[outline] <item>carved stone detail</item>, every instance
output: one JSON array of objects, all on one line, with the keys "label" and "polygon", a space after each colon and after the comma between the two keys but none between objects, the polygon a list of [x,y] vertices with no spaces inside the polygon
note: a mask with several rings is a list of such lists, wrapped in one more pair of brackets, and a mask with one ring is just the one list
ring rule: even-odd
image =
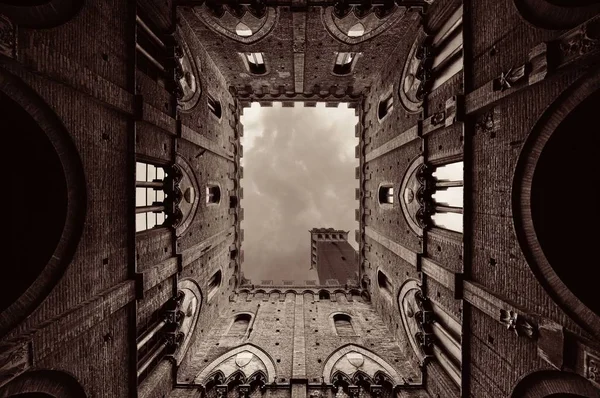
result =
[{"label": "carved stone detail", "polygon": [[588,352],[584,352],[584,377],[596,384],[598,386],[600,386],[600,358]]},{"label": "carved stone detail", "polygon": [[16,43],[15,32],[15,28],[11,21],[6,17],[0,13],[0,55],[4,55],[13,58],[15,55],[15,49]]},{"label": "carved stone detail", "polygon": [[515,84],[519,82],[528,76],[530,70],[528,62],[518,67],[511,67],[508,71],[502,72],[500,76],[493,81],[493,91],[504,91],[505,89],[512,88]]},{"label": "carved stone detail", "polygon": [[499,321],[506,326],[508,330],[512,330],[518,336],[525,336],[529,338],[534,338],[536,334],[536,330],[534,326],[522,317],[521,317],[515,312],[511,310],[500,310],[501,312]]}]

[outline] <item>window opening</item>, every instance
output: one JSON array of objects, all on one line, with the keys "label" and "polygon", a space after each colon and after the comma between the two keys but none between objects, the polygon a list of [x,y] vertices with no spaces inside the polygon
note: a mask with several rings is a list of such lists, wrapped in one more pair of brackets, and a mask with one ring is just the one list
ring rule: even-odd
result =
[{"label": "window opening", "polygon": [[209,94],[208,93],[207,98],[208,106],[210,111],[219,119],[221,118],[222,114],[222,110],[220,101],[216,99]]},{"label": "window opening", "polygon": [[246,59],[248,65],[248,69],[250,73],[257,75],[261,75],[266,73],[266,68],[264,60],[264,53],[245,53],[244,55]]},{"label": "window opening", "polygon": [[355,333],[350,316],[345,314],[337,314],[333,317],[335,329],[338,336],[355,336]]},{"label": "window opening", "polygon": [[336,55],[335,63],[333,71],[334,74],[341,75],[349,74],[352,70],[353,64],[356,58],[357,53],[351,52],[338,52]]},{"label": "window opening", "polygon": [[435,168],[432,174],[435,184],[432,196],[434,208],[434,212],[431,217],[433,224],[439,227],[462,233],[463,229],[462,217],[463,209],[463,161],[448,164]]},{"label": "window opening", "polygon": [[394,190],[393,186],[389,185],[384,185],[379,188],[379,203],[382,204],[393,204],[394,202]]},{"label": "window opening", "polygon": [[378,115],[379,121],[382,121],[387,115],[393,111],[393,95],[390,91],[390,93],[386,98],[379,101],[378,110]]},{"label": "window opening", "polygon": [[209,204],[216,204],[220,203],[220,187],[217,185],[210,185],[206,187],[206,203]]}]

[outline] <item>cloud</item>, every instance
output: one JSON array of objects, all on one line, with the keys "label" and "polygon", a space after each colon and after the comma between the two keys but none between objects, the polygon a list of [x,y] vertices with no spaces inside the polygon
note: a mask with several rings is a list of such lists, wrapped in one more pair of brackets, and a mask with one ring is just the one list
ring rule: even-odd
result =
[{"label": "cloud", "polygon": [[321,104],[316,108],[306,108],[300,105],[293,108],[283,108],[277,104],[272,108],[261,108],[256,104],[251,108],[245,108],[243,117],[244,175],[240,185],[244,188],[244,197],[241,202],[246,217],[241,226],[245,230],[243,271],[246,277],[258,282],[263,279],[292,279],[297,280],[314,279],[314,274],[309,273],[310,261],[310,237],[309,230],[315,227],[330,227],[350,231],[349,240],[356,247],[353,231],[359,227],[354,218],[354,211],[359,204],[355,199],[355,188],[359,187],[354,175],[358,161],[354,156],[354,147],[359,143],[354,134],[354,128],[357,121],[353,110],[343,104],[338,108],[326,108]]}]

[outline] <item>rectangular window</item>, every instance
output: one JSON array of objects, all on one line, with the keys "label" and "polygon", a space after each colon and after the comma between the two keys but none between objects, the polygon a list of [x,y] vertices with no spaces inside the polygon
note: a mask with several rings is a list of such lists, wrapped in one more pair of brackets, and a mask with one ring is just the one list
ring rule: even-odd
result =
[{"label": "rectangular window", "polygon": [[209,204],[216,204],[220,203],[220,190],[219,186],[215,185],[210,185],[206,187],[206,203]]},{"label": "rectangular window", "polygon": [[136,232],[143,231],[164,224],[166,218],[164,205],[165,197],[164,186],[165,172],[162,167],[136,161]]}]

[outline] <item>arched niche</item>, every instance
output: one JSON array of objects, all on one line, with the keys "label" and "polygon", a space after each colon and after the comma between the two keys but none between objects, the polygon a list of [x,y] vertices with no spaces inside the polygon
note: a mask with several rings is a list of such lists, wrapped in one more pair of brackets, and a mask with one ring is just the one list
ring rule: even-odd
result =
[{"label": "arched niche", "polygon": [[73,376],[65,372],[53,370],[36,370],[23,373],[18,376],[7,384],[0,388],[0,397],[5,398],[40,398],[44,397],[61,398],[83,398],[87,397],[85,390]]},{"label": "arched niche", "polygon": [[510,398],[555,398],[600,398],[600,391],[593,386],[591,382],[576,374],[565,372],[550,370],[552,371],[540,371],[528,374],[519,381],[511,393]]},{"label": "arched niche", "polygon": [[[578,200],[596,196],[591,193],[596,186],[591,183],[597,176],[596,149],[598,145],[598,136],[591,127],[595,121],[600,93],[600,73],[596,71],[579,80],[563,93],[546,111],[537,122],[523,146],[514,175],[512,197],[512,211],[517,239],[529,266],[546,291],[573,319],[596,336],[600,336],[600,309],[595,292],[597,288],[587,271],[590,264],[594,264],[598,261],[590,248],[595,246],[594,235],[589,233],[589,228],[595,228],[599,222],[597,206],[590,206],[584,214],[572,211],[571,203],[558,188],[576,189]],[[550,219],[543,220],[550,215]]]},{"label": "arched niche", "polygon": [[362,373],[375,380],[377,374],[381,373],[386,375],[391,381],[393,385],[398,385],[404,383],[403,379],[394,368],[382,358],[376,354],[362,347],[353,344],[349,344],[340,348],[331,354],[325,363],[323,370],[323,382],[327,384],[331,384],[335,375],[341,373],[347,376],[350,381],[358,373]]},{"label": "arched niche", "polygon": [[[0,337],[31,313],[53,289],[72,260],[82,233],[86,211],[86,185],[81,162],[78,152],[61,120],[38,95],[19,79],[0,68],[0,116],[3,121],[3,128],[9,131],[4,137],[4,146],[8,163],[14,167],[7,173],[10,199],[9,224],[6,229],[10,232],[9,257],[4,260],[12,266],[4,268],[0,283]],[[36,250],[31,250],[34,243]]]},{"label": "arched niche", "polygon": [[0,0],[0,13],[9,17],[14,23],[23,27],[37,29],[44,29],[56,27],[69,21],[79,13],[85,4],[85,0]]},{"label": "arched niche", "polygon": [[523,19],[532,25],[541,28],[552,30],[560,30],[573,28],[591,18],[600,12],[600,0],[514,0],[514,5]]},{"label": "arched niche", "polygon": [[398,296],[398,305],[403,327],[410,345],[420,363],[423,364],[428,354],[423,348],[422,342],[418,341],[417,337],[420,333],[424,333],[417,318],[417,313],[421,310],[417,302],[417,294],[421,294],[421,287],[418,281],[412,279],[405,282],[400,289]]},{"label": "arched niche", "polygon": [[177,58],[176,79],[178,84],[176,93],[179,110],[182,112],[189,112],[196,107],[199,102],[202,93],[202,89],[199,66],[197,61],[185,38],[185,36],[182,30],[178,30],[177,38],[177,42],[179,46],[176,54]]},{"label": "arched niche", "polygon": [[229,351],[210,362],[195,378],[195,383],[206,385],[215,373],[219,372],[223,377],[223,379],[228,379],[236,372],[241,372],[248,381],[257,372],[263,372],[266,376],[266,383],[272,383],[276,381],[276,372],[273,360],[267,353],[255,346],[250,344],[245,344]]},{"label": "arched niche", "polygon": [[200,288],[196,282],[191,279],[183,279],[178,282],[178,290],[184,294],[180,309],[183,313],[183,318],[178,331],[185,335],[174,356],[176,360],[177,364],[181,363],[188,349],[194,334],[203,302],[202,303],[203,297]]}]

